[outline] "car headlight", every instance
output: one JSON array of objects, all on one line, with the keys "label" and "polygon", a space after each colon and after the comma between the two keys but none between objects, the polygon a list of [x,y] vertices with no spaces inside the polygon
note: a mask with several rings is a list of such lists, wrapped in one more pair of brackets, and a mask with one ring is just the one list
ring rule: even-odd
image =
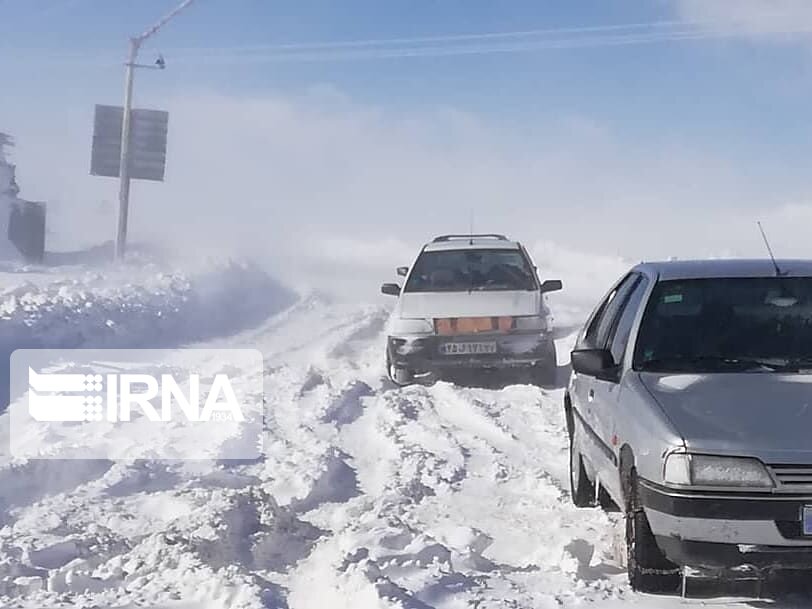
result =
[{"label": "car headlight", "polygon": [[686,454],[670,454],[666,460],[664,470],[664,480],[667,484],[684,485],[691,485],[691,469],[690,456]]},{"label": "car headlight", "polygon": [[514,328],[517,330],[536,330],[543,331],[547,329],[547,321],[545,317],[539,316],[520,316],[514,318]]},{"label": "car headlight", "polygon": [[760,461],[750,458],[711,456],[676,453],[668,456],[664,469],[664,479],[667,484],[722,487],[742,487],[769,488],[773,487],[774,483],[766,468]]},{"label": "car headlight", "polygon": [[388,333],[393,336],[424,334],[433,334],[433,325],[428,319],[418,318],[413,319],[409,318],[396,318],[390,320]]}]

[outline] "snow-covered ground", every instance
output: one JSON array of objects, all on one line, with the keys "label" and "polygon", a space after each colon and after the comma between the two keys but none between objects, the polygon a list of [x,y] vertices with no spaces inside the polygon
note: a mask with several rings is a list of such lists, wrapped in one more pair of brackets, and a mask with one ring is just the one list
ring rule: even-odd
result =
[{"label": "snow-covered ground", "polygon": [[[501,390],[464,388],[446,384],[398,389],[385,380],[382,361],[383,327],[389,311],[381,305],[338,305],[312,295],[252,329],[201,343],[210,347],[254,347],[264,354],[268,423],[265,458],[256,462],[16,461],[0,455],[0,607],[146,607],[166,609],[321,608],[489,609],[576,606],[678,608],[684,601],[633,594],[616,562],[618,517],[598,510],[575,510],[568,498],[567,453],[561,403],[562,391],[515,385]],[[742,606],[733,599],[713,599],[713,607]],[[802,606],[791,600],[779,606]]]},{"label": "snow-covered ground", "polygon": [[120,347],[164,346],[230,334],[256,324],[293,303],[296,296],[257,267],[244,262],[232,261],[202,263],[194,267],[165,265],[142,261],[120,266],[96,267],[44,267],[37,269],[10,269],[0,274],[0,348],[30,346],[76,348],[81,346]]},{"label": "snow-covered ground", "polygon": [[17,348],[114,348],[171,347],[231,334],[256,325],[268,317],[290,306],[298,297],[255,265],[240,261],[201,260],[193,265],[158,263],[146,257],[134,257],[127,265],[26,267],[8,263],[0,272],[0,397],[0,413],[7,404],[9,355]]}]

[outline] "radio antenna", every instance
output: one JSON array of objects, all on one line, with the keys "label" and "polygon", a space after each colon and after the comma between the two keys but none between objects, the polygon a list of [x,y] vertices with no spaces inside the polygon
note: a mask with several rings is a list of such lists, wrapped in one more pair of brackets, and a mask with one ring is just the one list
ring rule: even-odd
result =
[{"label": "radio antenna", "polygon": [[780,277],[784,274],[781,270],[777,262],[770,244],[761,222],[759,220],[757,223],[758,226],[774,267],[776,272],[776,276]]},{"label": "radio antenna", "polygon": [[469,224],[469,245],[473,245],[473,234],[474,220],[474,212],[473,208],[470,209]]}]

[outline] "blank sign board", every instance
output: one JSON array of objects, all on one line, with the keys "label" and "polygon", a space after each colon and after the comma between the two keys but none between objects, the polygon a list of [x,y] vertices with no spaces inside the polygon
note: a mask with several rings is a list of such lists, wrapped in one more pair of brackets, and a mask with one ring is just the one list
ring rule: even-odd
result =
[{"label": "blank sign board", "polygon": [[[133,109],[131,119],[130,165],[130,178],[137,179],[163,181],[165,172],[169,112],[155,110]],[[119,106],[96,105],[91,161],[91,175],[111,177],[119,177],[122,135],[123,108]]]}]

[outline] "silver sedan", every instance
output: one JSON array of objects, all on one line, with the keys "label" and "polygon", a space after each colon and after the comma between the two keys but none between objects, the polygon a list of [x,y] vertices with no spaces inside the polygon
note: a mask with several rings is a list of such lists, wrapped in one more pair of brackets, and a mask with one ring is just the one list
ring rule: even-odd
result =
[{"label": "silver sedan", "polygon": [[618,507],[625,512],[629,579],[636,590],[655,592],[677,590],[682,566],[723,570],[744,566],[759,570],[812,568],[812,261],[719,261],[642,263],[622,278],[599,304],[581,333],[572,356],[573,373],[565,397],[565,411],[570,438],[572,499],[579,506],[603,505]]}]

